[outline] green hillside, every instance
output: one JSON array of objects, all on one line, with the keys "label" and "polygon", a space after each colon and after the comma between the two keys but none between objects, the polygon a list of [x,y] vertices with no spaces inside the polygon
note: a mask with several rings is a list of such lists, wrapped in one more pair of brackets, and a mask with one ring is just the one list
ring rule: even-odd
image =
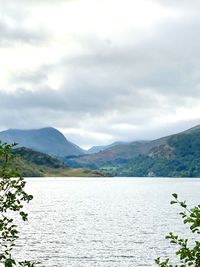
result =
[{"label": "green hillside", "polygon": [[[75,169],[67,167],[60,161],[59,160],[48,155],[43,153],[34,151],[28,148],[22,147],[23,148],[19,148],[13,149],[13,153],[16,157],[13,163],[13,167],[20,171],[21,175],[25,177],[66,177],[64,176],[69,177],[71,176],[76,177],[92,177],[101,176],[100,172],[95,172],[90,170],[80,169]],[[0,163],[1,165],[1,160]]]},{"label": "green hillside", "polygon": [[101,152],[95,154],[78,157],[71,157],[65,158],[65,161],[69,166],[89,168],[95,170],[101,170],[105,175],[120,176],[152,176],[175,177],[181,176],[182,177],[200,177],[200,125],[181,133],[161,138],[156,140],[143,142],[134,142],[118,145],[107,149]]},{"label": "green hillside", "polygon": [[200,177],[200,131],[192,131],[172,136],[166,141],[168,143],[152,148],[147,155],[142,154],[137,157],[126,164],[122,166],[117,166],[113,168],[104,169],[105,174],[107,171],[110,175],[123,176],[147,176],[170,177]]},{"label": "green hillside", "polygon": [[150,176],[173,177],[200,177],[200,125],[178,134],[168,136],[152,141],[142,141],[127,143],[121,143],[108,148],[98,153],[78,156],[70,156],[60,157],[60,160],[44,153],[34,151],[29,148],[19,147],[13,150],[13,152],[17,157],[14,163],[15,167],[20,170],[23,176],[78,176],[82,177],[87,176],[92,177],[105,175],[112,176],[136,176],[143,177]]},{"label": "green hillside", "polygon": [[150,141],[136,141],[128,143],[123,143],[115,145],[97,153],[85,155],[77,156],[69,156],[63,158],[64,162],[69,166],[77,168],[82,167],[92,169],[96,169],[108,167],[115,167],[119,165],[124,165],[128,163],[140,155],[147,155],[151,149],[157,146],[166,144],[170,136],[168,136],[156,140]]},{"label": "green hillside", "polygon": [[92,169],[98,169],[107,166],[115,166],[119,164],[125,164],[127,163],[134,158],[141,154],[145,153],[149,151],[151,147],[149,149],[149,142],[134,142],[130,143],[124,144],[119,144],[117,145],[104,150],[98,153],[90,154],[82,156],[72,157],[64,157],[63,159],[66,164],[73,167],[82,167]]}]

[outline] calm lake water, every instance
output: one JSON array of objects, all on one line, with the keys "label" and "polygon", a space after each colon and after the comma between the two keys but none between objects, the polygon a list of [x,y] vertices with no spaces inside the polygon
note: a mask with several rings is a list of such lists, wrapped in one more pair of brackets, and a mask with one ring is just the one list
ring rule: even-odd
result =
[{"label": "calm lake water", "polygon": [[154,266],[154,259],[159,256],[172,255],[174,248],[163,238],[170,230],[185,236],[186,230],[177,214],[179,210],[177,206],[170,206],[171,193],[176,192],[180,195],[180,199],[186,199],[189,205],[200,203],[200,179],[134,178],[33,178],[27,180],[27,190],[34,195],[34,200],[28,205],[29,215],[29,222],[21,226],[21,238],[18,244],[17,255],[24,258],[40,260],[43,267],[91,267],[100,266],[111,267],[118,266],[123,267]]}]

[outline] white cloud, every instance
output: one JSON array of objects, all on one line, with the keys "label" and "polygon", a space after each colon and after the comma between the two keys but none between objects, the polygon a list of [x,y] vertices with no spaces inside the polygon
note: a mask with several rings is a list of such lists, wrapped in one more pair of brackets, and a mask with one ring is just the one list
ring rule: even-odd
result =
[{"label": "white cloud", "polygon": [[197,11],[200,5],[197,0],[188,5],[188,1],[126,0],[89,0],[49,1],[45,0],[37,1],[20,1],[16,7],[16,0],[5,1],[0,0],[4,13],[0,19],[0,74],[0,128],[27,128],[49,126],[54,126],[62,130],[68,138],[80,145],[87,147],[91,145],[104,144],[117,140],[151,139],[189,127],[199,122],[200,116],[198,100],[200,96],[200,76],[199,47],[200,43],[199,32],[200,20]]}]

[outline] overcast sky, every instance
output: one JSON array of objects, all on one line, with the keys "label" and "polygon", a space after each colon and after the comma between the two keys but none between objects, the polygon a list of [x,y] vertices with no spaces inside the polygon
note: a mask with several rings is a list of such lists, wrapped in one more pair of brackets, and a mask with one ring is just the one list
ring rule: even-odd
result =
[{"label": "overcast sky", "polygon": [[85,148],[94,145],[108,144],[114,141],[121,140],[128,141],[141,139],[153,139],[161,136],[180,131],[200,123],[200,18],[199,14],[200,6],[200,0],[187,1],[182,0],[57,0],[0,0],[0,130],[11,128],[37,128],[52,126],[62,131],[68,139]]}]

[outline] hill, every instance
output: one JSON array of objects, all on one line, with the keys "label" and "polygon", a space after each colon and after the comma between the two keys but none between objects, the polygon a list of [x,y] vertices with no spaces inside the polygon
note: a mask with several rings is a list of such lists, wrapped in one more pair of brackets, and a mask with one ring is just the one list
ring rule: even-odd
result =
[{"label": "hill", "polygon": [[117,141],[119,142],[115,142],[111,144],[104,146],[94,146],[89,149],[85,152],[87,152],[87,154],[91,154],[100,152],[105,150],[111,147],[121,144],[125,143],[126,142]]},{"label": "hill", "polygon": [[186,177],[184,176],[193,177],[200,177],[200,125],[186,131],[176,134],[164,137],[156,140],[143,142],[133,142],[126,144],[121,144],[107,149],[101,152],[95,154],[82,156],[83,157],[69,158],[65,160],[65,161],[72,166],[77,167],[86,167],[92,169],[99,169],[108,175],[121,176],[164,176],[170,177],[177,176]]},{"label": "hill", "polygon": [[154,148],[146,155],[141,155],[137,157],[124,166],[118,166],[115,170],[111,171],[112,175],[116,175],[114,174],[125,176],[150,176],[173,177],[200,177],[200,133],[199,128],[197,132],[193,130],[172,136],[167,140],[167,143]]},{"label": "hill", "polygon": [[69,166],[78,167],[84,167],[92,169],[98,169],[104,167],[115,167],[120,164],[125,164],[139,155],[143,154],[147,154],[150,150],[152,148],[158,145],[166,142],[166,138],[164,138],[153,141],[139,141],[128,143],[118,144],[97,153],[82,156],[74,157],[66,157],[63,159],[65,163],[69,165]]},{"label": "hill", "polygon": [[0,132],[0,139],[1,141],[9,143],[9,144],[14,143],[18,143],[20,147],[25,147],[41,152],[46,153],[53,156],[60,157],[71,155],[83,155],[85,151],[81,149],[81,148],[74,144],[68,141],[63,134],[56,129],[51,127],[47,127],[49,128],[36,129],[32,130],[24,130],[12,129]]},{"label": "hill", "polygon": [[[13,163],[13,167],[19,170],[23,177],[45,177],[43,176],[49,177],[53,176],[54,177],[84,177],[84,176],[88,177],[92,177],[101,176],[101,174],[97,172],[92,171],[83,169],[76,169],[70,168],[66,166],[60,161],[59,160],[48,155],[43,153],[34,151],[28,148],[22,147],[14,149],[13,148],[13,153],[16,157]],[[0,163],[1,165],[1,160]]]}]

